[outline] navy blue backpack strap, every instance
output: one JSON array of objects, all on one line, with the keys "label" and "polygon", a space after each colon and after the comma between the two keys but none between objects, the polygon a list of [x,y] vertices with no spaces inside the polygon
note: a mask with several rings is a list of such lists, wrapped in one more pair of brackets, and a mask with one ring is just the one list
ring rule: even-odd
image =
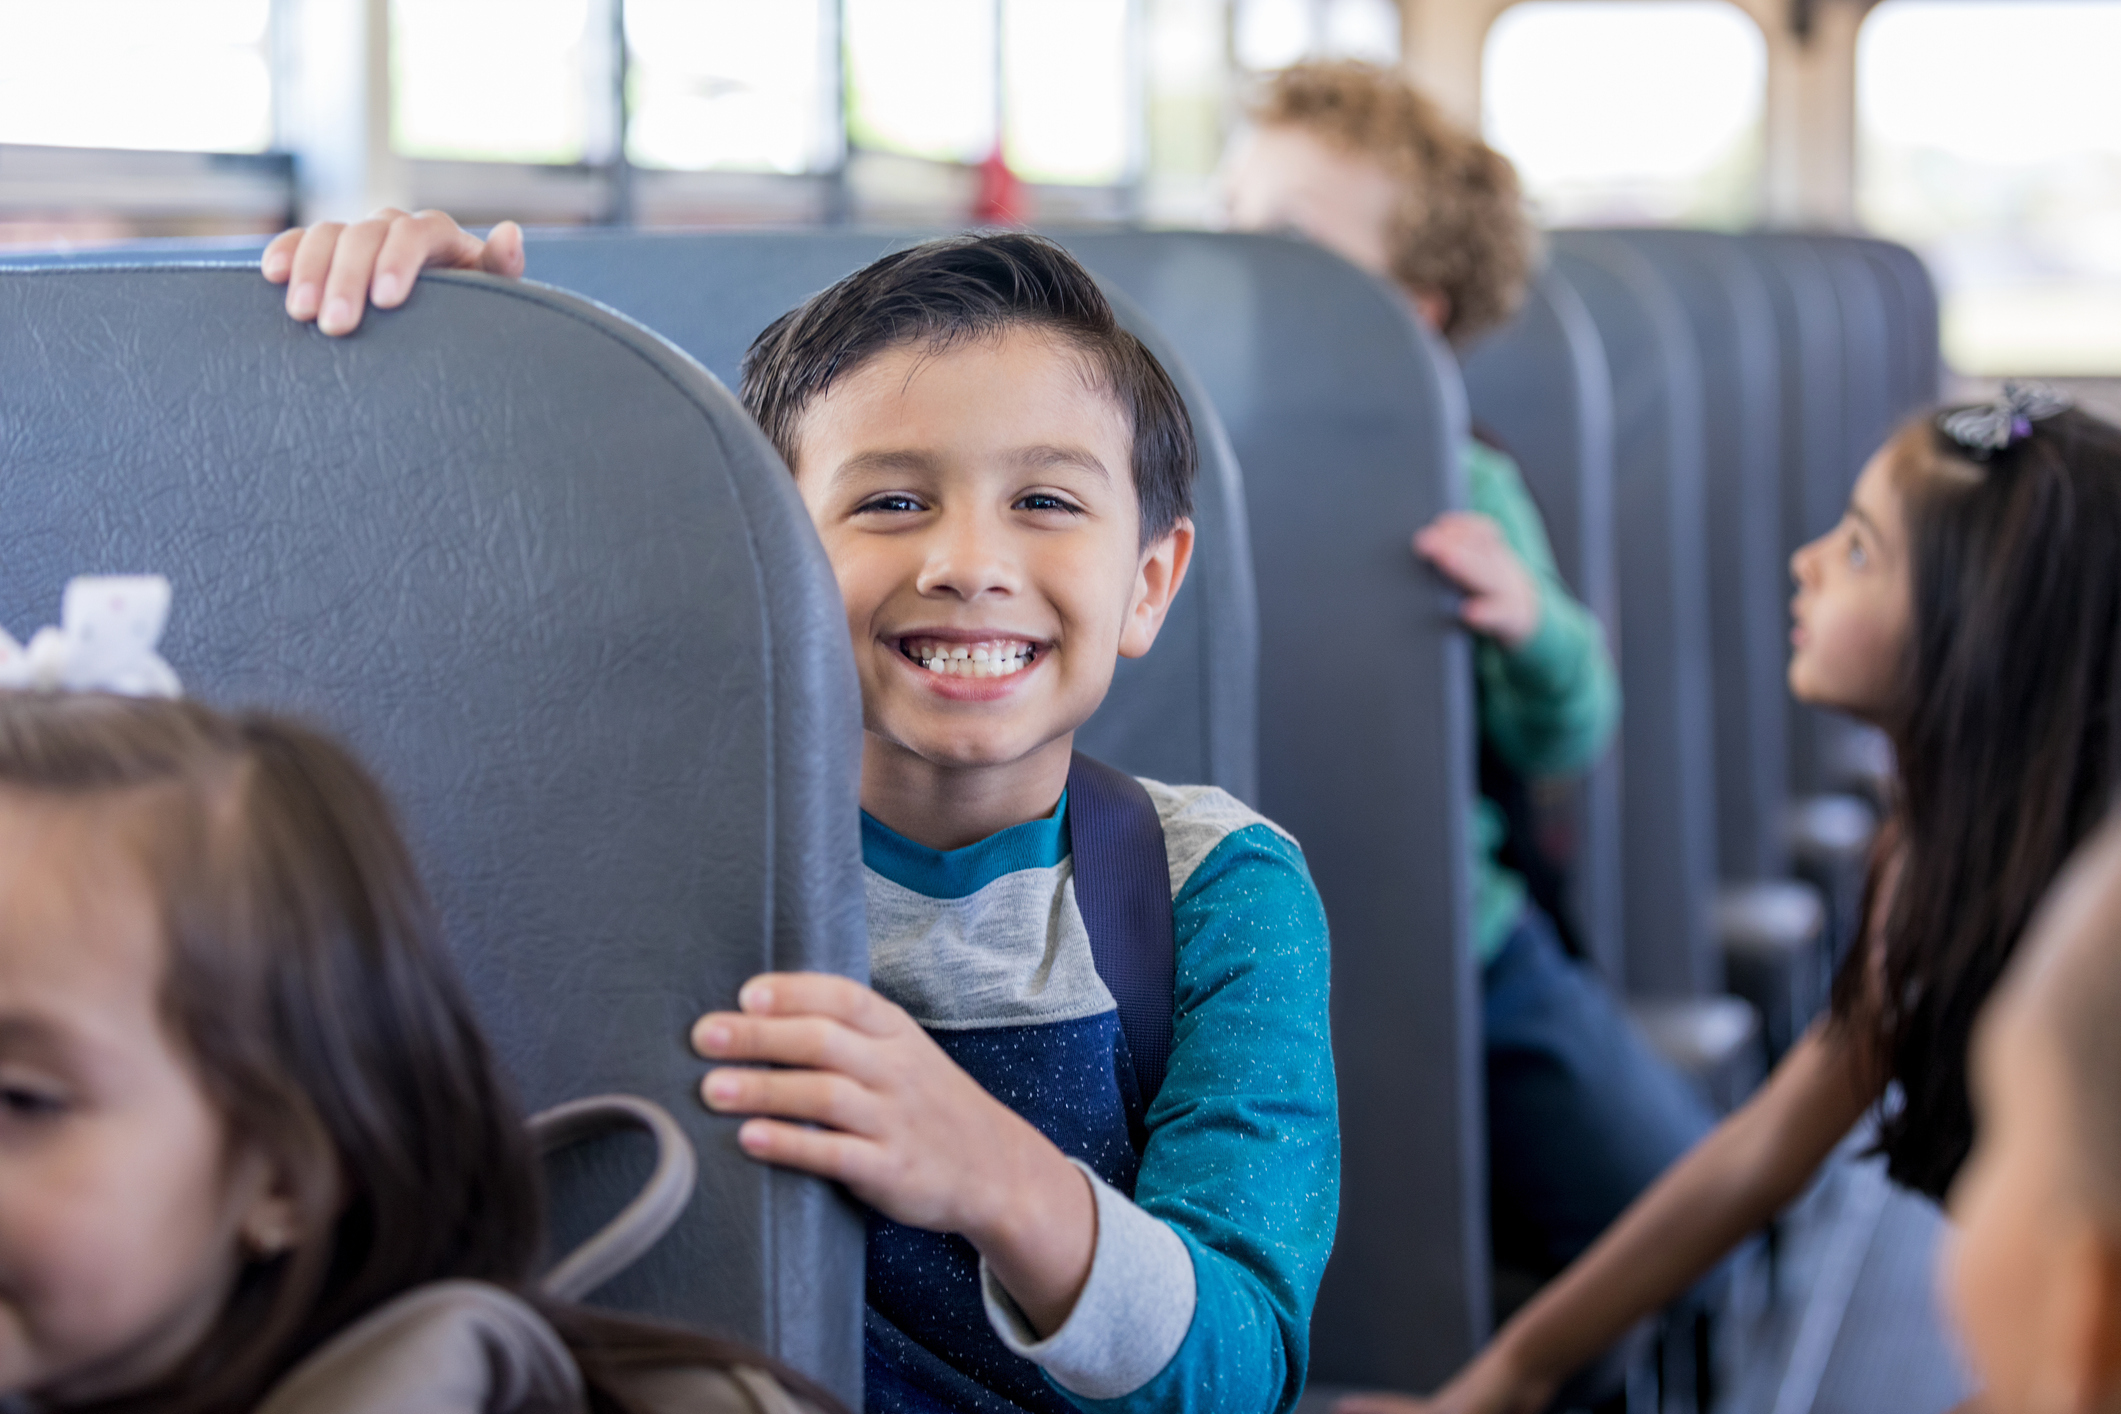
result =
[{"label": "navy blue backpack strap", "polygon": [[1175,999],[1175,935],[1167,853],[1161,820],[1145,788],[1133,777],[1077,752],[1073,756],[1068,782],[1068,822],[1077,904],[1083,918],[1097,971],[1115,1000],[1144,1115],[1160,1088],[1172,1052]]}]

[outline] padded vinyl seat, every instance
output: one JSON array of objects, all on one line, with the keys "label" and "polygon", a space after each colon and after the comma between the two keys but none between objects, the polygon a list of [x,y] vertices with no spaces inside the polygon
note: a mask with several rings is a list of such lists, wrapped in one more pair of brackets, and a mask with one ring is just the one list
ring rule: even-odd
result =
[{"label": "padded vinyl seat", "polygon": [[1877,809],[1865,798],[1843,793],[1821,793],[1793,803],[1790,828],[1792,855],[1798,874],[1818,888],[1830,902],[1828,949],[1833,966],[1851,949],[1859,926],[1862,894],[1879,825]]},{"label": "padded vinyl seat", "polygon": [[1463,499],[1461,451],[1468,433],[1463,388],[1450,356],[1383,284],[1308,243],[1260,235],[1114,231],[1065,234],[1063,243],[1146,309],[1214,399],[1242,466],[1261,596],[1260,808],[1301,841],[1332,925],[1334,1045],[1340,1092],[1343,1178],[1340,1227],[1312,1325],[1313,1376],[1322,1382],[1420,1390],[1443,1381],[1477,1349],[1491,1318],[1478,989],[1471,944],[1473,753],[1470,654],[1441,581],[1411,554],[1411,532]]},{"label": "padded vinyl seat", "polygon": [[[755,1164],[737,1149],[734,1122],[701,1107],[688,1027],[761,969],[799,968],[868,975],[857,813],[859,706],[840,595],[787,471],[732,397],[693,362],[641,327],[569,294],[467,274],[429,275],[408,304],[335,341],[285,318],[279,293],[249,269],[0,270],[0,524],[8,529],[0,624],[49,623],[67,577],[85,571],[160,571],[176,590],[163,652],[201,700],[293,711],[345,736],[396,801],[476,1006],[528,1108],[609,1090],[644,1095],[674,1115],[699,1154],[699,1186],[672,1233],[596,1300],[745,1337],[860,1403],[864,1223],[830,1184]],[[558,1251],[617,1210],[640,1181],[631,1147],[594,1141],[574,1149],[559,1198]]]},{"label": "padded vinyl seat", "polygon": [[1698,349],[1679,300],[1651,261],[1617,236],[1569,231],[1554,236],[1554,268],[1580,295],[1602,341],[1615,388],[1614,517],[1620,610],[1619,663],[1622,697],[1624,914],[1629,992],[1670,998],[1712,995],[1720,990],[1722,965],[1710,927],[1717,872],[1717,765],[1715,752],[1702,390]]},{"label": "padded vinyl seat", "polygon": [[1781,879],[1722,886],[1716,901],[1716,930],[1724,956],[1729,990],[1754,1005],[1761,1017],[1767,1062],[1771,1065],[1785,1053],[1824,1000],[1831,971],[1826,902],[1819,888],[1803,880]]},{"label": "padded vinyl seat", "polygon": [[[1546,528],[1563,581],[1598,620],[1611,653],[1619,650],[1619,607],[1615,561],[1613,385],[1602,342],[1582,299],[1559,273],[1549,269],[1534,282],[1517,317],[1482,340],[1461,360],[1473,422],[1515,460]],[[1619,750],[1608,750],[1581,776],[1565,783],[1540,782],[1540,815],[1539,828],[1556,823],[1569,842],[1564,905],[1586,952],[1617,987],[1626,979],[1626,952],[1622,891],[1622,764]]]},{"label": "padded vinyl seat", "polygon": [[1810,885],[1788,878],[1791,861],[1784,823],[1789,789],[1787,687],[1789,577],[1780,534],[1783,400],[1774,310],[1764,278],[1742,251],[1740,238],[1715,232],[1650,229],[1614,233],[1655,262],[1676,293],[1696,336],[1706,413],[1707,527],[1714,569],[1709,578],[1715,705],[1719,886],[1715,902],[1716,940],[1729,990],[1753,1003],[1762,1016],[1770,1062],[1779,1056],[1822,1000],[1824,909]]}]

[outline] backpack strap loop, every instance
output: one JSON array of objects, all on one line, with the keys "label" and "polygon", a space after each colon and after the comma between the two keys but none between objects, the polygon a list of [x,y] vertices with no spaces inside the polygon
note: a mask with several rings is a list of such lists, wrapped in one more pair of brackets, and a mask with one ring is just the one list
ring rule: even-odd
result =
[{"label": "backpack strap loop", "polygon": [[542,1293],[563,1300],[579,1300],[619,1274],[653,1247],[681,1215],[695,1190],[696,1152],[673,1118],[657,1104],[631,1095],[611,1094],[572,1100],[534,1115],[527,1124],[541,1157],[613,1130],[632,1128],[646,1131],[656,1144],[656,1165],[639,1194],[602,1228],[556,1264],[538,1282]]},{"label": "backpack strap loop", "polygon": [[1173,1047],[1173,1015],[1175,1008],[1175,934],[1167,850],[1160,817],[1145,788],[1133,777],[1077,752],[1073,756],[1068,781],[1068,820],[1077,904],[1084,920],[1097,972],[1114,997],[1144,1116],[1160,1089]]}]

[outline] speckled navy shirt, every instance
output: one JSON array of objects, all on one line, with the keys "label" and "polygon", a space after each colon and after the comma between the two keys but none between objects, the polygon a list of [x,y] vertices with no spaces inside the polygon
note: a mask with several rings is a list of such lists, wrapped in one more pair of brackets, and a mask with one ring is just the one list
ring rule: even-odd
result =
[{"label": "speckled navy shirt", "polygon": [[1145,782],[1165,828],[1176,927],[1174,1050],[1139,1153],[1128,1137],[1132,1082],[1113,1000],[1096,972],[1074,891],[1065,808],[954,852],[931,851],[863,816],[872,984],[913,1016],[980,1084],[1037,1126],[1093,1178],[1099,1232],[1088,1282],[1066,1324],[1041,1342],[963,1239],[870,1218],[864,1402],[870,1411],[1290,1410],[1303,1389],[1310,1313],[1336,1224],[1339,1137],[1328,1024],[1328,938],[1323,910],[1295,841],[1222,791]]}]

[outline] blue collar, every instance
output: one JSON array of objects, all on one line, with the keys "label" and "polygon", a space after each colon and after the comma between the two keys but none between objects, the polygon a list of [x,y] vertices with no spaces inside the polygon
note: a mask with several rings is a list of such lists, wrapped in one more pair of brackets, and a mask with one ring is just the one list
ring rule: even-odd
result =
[{"label": "blue collar", "polygon": [[863,811],[861,817],[862,849],[865,866],[893,883],[929,898],[952,899],[967,897],[1009,873],[1055,867],[1069,856],[1070,844],[1066,818],[1066,792],[1051,815],[1012,826],[957,850],[939,851],[909,840]]}]

